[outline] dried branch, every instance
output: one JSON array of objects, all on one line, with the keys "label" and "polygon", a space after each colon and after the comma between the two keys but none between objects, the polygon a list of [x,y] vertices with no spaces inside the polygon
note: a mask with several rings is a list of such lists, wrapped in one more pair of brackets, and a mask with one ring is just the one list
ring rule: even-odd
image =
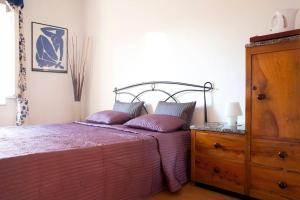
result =
[{"label": "dried branch", "polygon": [[83,47],[80,51],[78,48],[77,36],[74,43],[74,38],[72,38],[72,44],[71,55],[71,59],[69,59],[69,66],[71,73],[72,81],[73,85],[74,99],[76,101],[81,101],[82,92],[85,78],[85,74],[87,65],[87,61],[89,52],[90,44],[90,40],[88,37],[87,42],[88,43],[83,42]]}]

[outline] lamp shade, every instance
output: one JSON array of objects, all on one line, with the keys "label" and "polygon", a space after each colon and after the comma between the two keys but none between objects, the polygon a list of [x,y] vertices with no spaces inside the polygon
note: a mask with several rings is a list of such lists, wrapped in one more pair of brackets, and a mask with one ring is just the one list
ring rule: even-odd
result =
[{"label": "lamp shade", "polygon": [[241,107],[239,102],[231,102],[227,104],[226,109],[226,116],[231,117],[236,117],[242,115],[242,112]]}]

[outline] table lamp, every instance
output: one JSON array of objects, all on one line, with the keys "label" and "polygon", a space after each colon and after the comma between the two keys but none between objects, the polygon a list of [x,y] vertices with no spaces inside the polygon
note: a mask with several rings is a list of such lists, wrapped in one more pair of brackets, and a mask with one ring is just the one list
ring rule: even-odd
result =
[{"label": "table lamp", "polygon": [[228,118],[228,125],[231,126],[237,126],[237,120],[238,116],[241,116],[242,114],[241,106],[240,106],[239,102],[231,102],[227,104],[226,109],[226,115]]}]

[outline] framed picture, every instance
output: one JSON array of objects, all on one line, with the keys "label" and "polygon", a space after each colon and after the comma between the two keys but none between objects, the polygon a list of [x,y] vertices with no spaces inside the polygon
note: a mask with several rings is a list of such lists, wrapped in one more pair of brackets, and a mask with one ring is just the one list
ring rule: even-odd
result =
[{"label": "framed picture", "polygon": [[64,73],[68,73],[68,30],[65,28],[50,25],[34,22],[33,21],[31,25],[32,31],[32,71],[51,72]]}]

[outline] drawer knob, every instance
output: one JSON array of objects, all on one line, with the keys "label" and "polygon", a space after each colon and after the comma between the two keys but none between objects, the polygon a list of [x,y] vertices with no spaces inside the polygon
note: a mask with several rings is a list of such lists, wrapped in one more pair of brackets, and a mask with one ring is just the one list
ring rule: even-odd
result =
[{"label": "drawer knob", "polygon": [[213,170],[214,172],[215,173],[217,174],[220,173],[220,169],[216,167],[215,166]]},{"label": "drawer knob", "polygon": [[264,94],[258,94],[257,98],[258,100],[262,100],[266,99],[266,95]]},{"label": "drawer knob", "polygon": [[288,187],[287,183],[286,183],[283,181],[279,181],[278,184],[279,188],[282,189],[286,189]]},{"label": "drawer knob", "polygon": [[218,143],[214,143],[213,147],[216,149],[220,148],[221,146],[222,145]]},{"label": "drawer knob", "polygon": [[282,151],[281,150],[278,154],[279,158],[284,159],[286,158],[288,154],[286,152]]}]

